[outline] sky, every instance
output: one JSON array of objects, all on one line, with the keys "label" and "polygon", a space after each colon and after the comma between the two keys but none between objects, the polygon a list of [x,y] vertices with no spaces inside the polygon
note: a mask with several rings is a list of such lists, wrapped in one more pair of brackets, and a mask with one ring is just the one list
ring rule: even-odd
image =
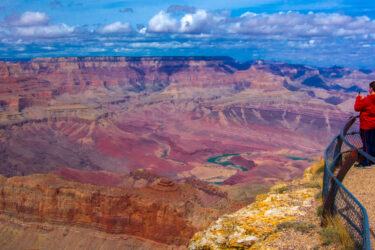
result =
[{"label": "sky", "polygon": [[256,0],[173,0],[37,0],[1,0],[0,5],[0,58],[16,59],[42,57],[71,56],[229,56],[239,61],[262,60],[302,64],[321,67],[341,66],[350,68],[375,69],[375,1],[361,0],[304,1]]}]

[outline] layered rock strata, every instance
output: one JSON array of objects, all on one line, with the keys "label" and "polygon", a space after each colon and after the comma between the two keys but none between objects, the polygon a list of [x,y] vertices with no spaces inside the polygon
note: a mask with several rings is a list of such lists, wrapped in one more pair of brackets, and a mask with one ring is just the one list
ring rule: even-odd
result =
[{"label": "layered rock strata", "polygon": [[[373,72],[352,71],[342,68],[317,69],[313,67],[257,61],[241,63],[227,57],[63,57],[59,58],[41,58],[20,62],[1,62],[0,67],[0,155],[4,162],[0,169],[0,173],[9,176],[52,172],[64,167],[87,171],[103,170],[124,175],[136,169],[144,169],[175,180],[196,177],[205,181],[234,185],[240,183],[271,183],[280,179],[289,180],[302,175],[309,159],[317,156],[351,113],[355,94],[353,86],[347,82],[351,79],[361,79],[358,85],[362,89],[367,79],[373,77]],[[210,158],[229,154],[240,154],[227,163],[207,162]],[[345,80],[345,85],[339,85],[339,80]]]},{"label": "layered rock strata", "polygon": [[[8,179],[2,176],[0,180],[1,197],[0,208],[1,213],[26,222],[33,222],[84,227],[101,231],[112,234],[123,234],[136,236],[171,245],[185,245],[194,233],[199,229],[207,225],[211,219],[223,212],[217,209],[204,208],[200,205],[199,192],[190,185],[186,184],[176,184],[171,180],[164,178],[156,180],[154,184],[148,187],[138,188],[121,188],[97,186],[64,180],[58,175],[48,174],[50,175],[31,175],[27,177],[13,177]],[[228,203],[219,196],[217,202],[225,207]]]}]

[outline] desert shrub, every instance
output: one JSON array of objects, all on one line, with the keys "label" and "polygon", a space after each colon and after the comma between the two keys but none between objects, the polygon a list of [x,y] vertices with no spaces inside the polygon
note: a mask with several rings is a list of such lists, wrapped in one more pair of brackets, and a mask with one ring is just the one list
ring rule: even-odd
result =
[{"label": "desert shrub", "polygon": [[281,187],[275,190],[275,192],[279,194],[283,193],[289,190],[289,188],[287,187]]},{"label": "desert shrub", "polygon": [[322,190],[319,190],[315,195],[315,199],[321,199],[322,197]]},{"label": "desert shrub", "polygon": [[323,212],[323,208],[320,204],[320,206],[318,206],[317,211],[317,216],[320,216],[318,217],[322,216]]},{"label": "desert shrub", "polygon": [[327,227],[318,232],[319,233],[323,242],[323,245],[339,244],[340,245],[345,249],[349,250],[351,249],[355,249],[355,245],[353,240],[349,234],[346,230],[344,226],[337,217],[330,217],[328,218],[327,219]]},{"label": "desert shrub", "polygon": [[294,223],[290,221],[286,221],[288,222],[284,222],[277,225],[277,230],[280,230],[293,227]]},{"label": "desert shrub", "polygon": [[320,189],[321,187],[319,183],[313,182],[315,183],[310,183],[305,185],[306,188],[315,188]]},{"label": "desert shrub", "polygon": [[296,232],[297,231],[304,233],[308,232],[312,229],[317,227],[318,226],[312,223],[300,222],[295,222],[287,221],[289,222],[284,222],[277,225],[277,229],[278,231],[289,228],[293,228]]},{"label": "desert shrub", "polygon": [[297,223],[295,228],[297,232],[298,231],[304,233],[308,232],[312,229],[316,228],[318,226],[312,223],[308,223],[300,222],[301,223]]},{"label": "desert shrub", "polygon": [[316,162],[311,168],[312,172],[314,176],[320,176],[324,171],[325,162],[322,158],[321,160]]},{"label": "desert shrub", "polygon": [[324,171],[325,164],[324,166],[324,164],[318,168],[315,173],[316,174],[318,175],[323,173]]}]

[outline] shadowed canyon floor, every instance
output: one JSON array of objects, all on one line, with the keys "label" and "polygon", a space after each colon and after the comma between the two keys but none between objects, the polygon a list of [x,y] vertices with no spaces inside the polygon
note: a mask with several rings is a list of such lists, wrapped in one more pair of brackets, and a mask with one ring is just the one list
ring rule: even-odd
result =
[{"label": "shadowed canyon floor", "polygon": [[[104,186],[113,192],[124,189],[132,197],[137,197],[129,204],[137,204],[138,197],[145,204],[155,200],[155,206],[162,206],[158,193],[144,192],[151,189],[162,176],[177,186],[182,185],[189,186],[194,197],[184,196],[184,187],[172,191],[176,193],[176,200],[197,202],[193,209],[184,203],[174,203],[169,209],[182,209],[195,219],[187,219],[183,215],[177,232],[189,231],[181,241],[171,242],[161,239],[169,234],[168,227],[159,227],[161,237],[153,238],[150,234],[138,235],[131,230],[119,231],[167,244],[186,245],[189,236],[199,228],[206,227],[214,217],[253,200],[257,192],[264,192],[273,183],[279,180],[289,181],[301,176],[311,160],[321,156],[321,152],[332,137],[351,114],[355,93],[359,89],[365,89],[369,79],[374,78],[375,72],[364,72],[337,67],[326,69],[259,61],[240,63],[228,57],[148,57],[142,58],[110,57],[70,57],[66,58],[43,58],[22,62],[0,62],[0,174],[7,177],[24,176],[21,182],[33,180],[33,186],[41,192],[37,198],[22,206],[14,201],[2,210],[22,220],[22,214],[36,214],[33,220],[39,221],[46,211],[41,208],[35,208],[35,203],[45,195],[50,196],[55,180],[42,185],[46,189],[38,188],[38,181],[42,182],[49,178],[62,178],[87,185]],[[153,207],[139,214],[149,213],[156,217],[161,215]],[[20,190],[13,186],[8,194],[24,196]],[[70,216],[61,218],[60,225],[73,222]],[[154,230],[141,218],[141,225],[146,225],[145,233]],[[92,222],[94,217],[85,222],[86,226],[97,229]],[[3,190],[11,180],[22,177],[15,177],[3,181]],[[198,222],[205,213],[212,214],[205,220]],[[107,207],[109,200],[105,199],[102,206]],[[32,210],[18,210],[21,206]]]}]

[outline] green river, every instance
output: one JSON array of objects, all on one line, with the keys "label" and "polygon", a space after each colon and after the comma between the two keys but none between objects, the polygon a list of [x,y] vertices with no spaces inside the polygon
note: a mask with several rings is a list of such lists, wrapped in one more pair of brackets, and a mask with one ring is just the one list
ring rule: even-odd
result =
[{"label": "green river", "polygon": [[242,166],[238,165],[235,164],[229,161],[225,160],[226,157],[230,156],[241,155],[238,153],[232,153],[230,154],[225,154],[208,158],[206,161],[212,163],[217,164],[223,166],[233,166],[239,168],[243,171],[248,171],[248,169]]}]

